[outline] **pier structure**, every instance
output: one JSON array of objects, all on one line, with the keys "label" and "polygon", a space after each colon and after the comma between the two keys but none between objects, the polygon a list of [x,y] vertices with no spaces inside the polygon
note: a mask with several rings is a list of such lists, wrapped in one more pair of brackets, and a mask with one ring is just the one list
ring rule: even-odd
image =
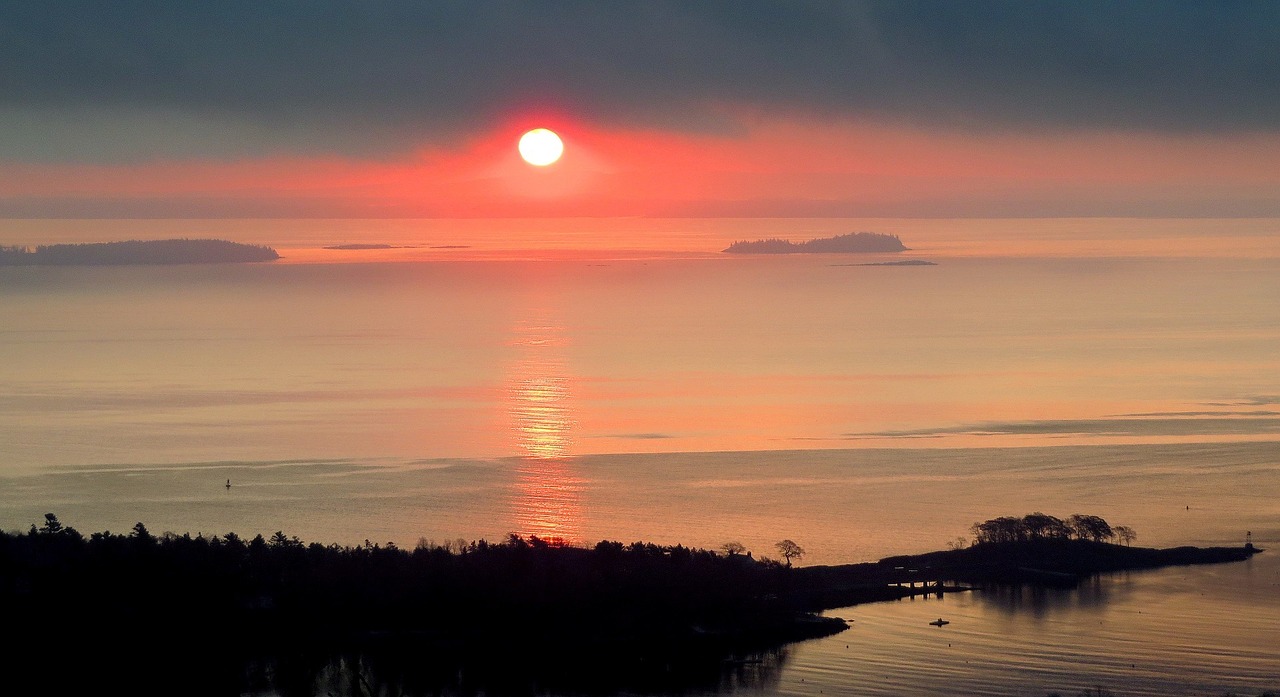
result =
[{"label": "pier structure", "polygon": [[971,590],[970,587],[944,579],[940,574],[932,573],[927,569],[922,571],[918,569],[901,567],[895,567],[887,580],[887,585],[900,591],[901,597],[913,598],[917,596],[926,596],[934,595],[940,598],[947,592],[959,592]]}]

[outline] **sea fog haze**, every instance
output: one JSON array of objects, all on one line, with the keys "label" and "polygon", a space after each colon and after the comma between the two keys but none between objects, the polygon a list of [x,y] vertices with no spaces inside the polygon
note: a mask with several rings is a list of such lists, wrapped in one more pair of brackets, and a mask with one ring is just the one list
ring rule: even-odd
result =
[{"label": "sea fog haze", "polygon": [[[126,530],[141,520],[155,533],[296,535],[309,542],[414,544],[533,534],[588,545],[605,538],[710,547],[739,540],[758,556],[774,556],[773,542],[791,537],[807,549],[802,565],[855,562],[955,545],[973,522],[1000,515],[1091,513],[1136,529],[1142,546],[1239,545],[1277,546],[1280,528],[1280,220],[875,221],[855,220],[620,221],[273,221],[7,221],[0,231],[3,245],[169,237],[216,237],[278,246],[281,263],[219,266],[0,269],[0,528],[22,531],[51,511],[82,532]],[[788,647],[781,669],[747,691],[763,694],[970,694],[1073,694],[1096,683],[1125,696],[1273,690],[1280,660],[1280,568],[1268,552],[1247,563],[1106,577],[1078,591],[1022,596],[987,591],[840,610],[855,626],[837,637]],[[899,234],[910,250],[896,255],[730,256],[717,251],[736,239],[822,236],[859,230]],[[937,266],[862,266],[891,259],[921,259]],[[328,250],[350,243],[386,243],[394,249]],[[942,613],[954,621],[941,629],[924,623]]]},{"label": "sea fog haze", "polygon": [[[456,250],[436,250],[430,262],[5,269],[0,281],[6,362],[0,377],[12,419],[4,423],[8,467],[82,464],[394,457],[416,458],[862,447],[966,446],[1274,438],[1277,428],[1277,254],[1171,258],[1186,224],[1112,223],[1151,240],[1149,256],[1097,256],[1091,242],[1076,256],[952,256],[905,237],[910,250],[893,257],[936,261],[929,267],[863,267],[883,256],[741,256],[716,254],[739,230],[728,225],[694,257],[661,258],[599,246],[586,258],[449,260]],[[1251,219],[1240,223],[1252,245],[1279,244]],[[399,250],[366,250],[372,260]]]}]

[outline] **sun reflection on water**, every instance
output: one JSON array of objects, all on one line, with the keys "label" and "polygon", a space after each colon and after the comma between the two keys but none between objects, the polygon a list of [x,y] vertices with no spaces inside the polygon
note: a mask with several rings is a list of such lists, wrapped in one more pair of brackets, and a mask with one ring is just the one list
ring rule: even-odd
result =
[{"label": "sun reflection on water", "polygon": [[516,470],[515,497],[515,511],[516,533],[522,536],[534,536],[555,544],[577,544],[583,542],[581,531],[583,481],[578,478],[570,461],[558,458],[540,459],[529,458],[523,461]]},{"label": "sun reflection on water", "polygon": [[571,442],[571,421],[568,409],[570,395],[567,377],[558,375],[529,375],[518,379],[514,386],[513,405],[517,442],[529,457],[541,459],[562,458],[568,455]]},{"label": "sun reflection on water", "polygon": [[573,443],[572,380],[564,362],[565,329],[556,322],[521,322],[514,330],[513,346],[520,352],[508,382],[508,405],[513,443],[524,453],[517,466],[514,488],[514,514],[518,535],[533,535],[552,542],[575,543],[581,541],[582,493],[583,485],[570,458]]}]

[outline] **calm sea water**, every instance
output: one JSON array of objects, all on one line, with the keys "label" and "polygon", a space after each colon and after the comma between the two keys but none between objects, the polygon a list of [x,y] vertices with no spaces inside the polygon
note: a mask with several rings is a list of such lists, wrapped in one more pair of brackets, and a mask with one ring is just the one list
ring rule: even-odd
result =
[{"label": "calm sea water", "polygon": [[[180,234],[275,242],[261,231],[278,230],[294,263],[227,267],[0,269],[0,528],[22,530],[51,510],[83,532],[145,524],[153,531],[296,535],[308,541],[413,545],[420,539],[498,539],[513,531],[588,543],[607,538],[716,547],[732,539],[765,556],[783,536],[807,547],[806,563],[842,563],[942,548],[985,517],[1032,512],[1096,514],[1138,530],[1140,545],[1241,544],[1247,530],[1260,547],[1280,540],[1280,259],[1275,221],[963,222],[920,221],[851,227],[898,233],[934,266],[885,267],[843,257],[725,258],[713,252],[728,238],[770,236],[769,220],[730,230],[701,223],[629,221],[621,228],[630,245],[539,255],[502,252],[521,229],[458,223],[423,245],[366,256],[318,248],[350,241],[402,242],[411,231],[384,223],[374,239],[358,222],[194,222]],[[1123,695],[1252,693],[1280,687],[1280,565],[1268,553],[1242,564],[1119,576],[1067,593],[976,593],[839,610],[855,627],[835,638],[789,646],[779,669],[741,691],[762,694],[1073,694],[1096,684]],[[0,243],[83,241],[86,225],[53,221],[6,227]],[[115,223],[110,238],[175,236],[162,223]],[[849,221],[774,221],[785,232],[828,234]],[[569,250],[593,232],[580,221],[549,245]],[[477,241],[473,250],[433,249],[462,239]],[[941,629],[925,624],[941,614],[953,621]]]},{"label": "calm sea water", "polygon": [[[787,536],[807,547],[806,563],[835,563],[943,548],[975,521],[1010,512],[1093,513],[1137,529],[1139,545],[1239,545],[1247,530],[1266,551],[1249,562],[1105,576],[1072,591],[990,589],[932,599],[864,605],[830,612],[853,621],[851,629],[834,637],[790,645],[740,683],[727,681],[722,692],[757,695],[1045,695],[1054,690],[1068,696],[1098,685],[1120,696],[1255,694],[1276,689],[1280,657],[1280,526],[1280,443],[1248,443],[791,451],[581,456],[576,458],[406,461],[305,461],[51,468],[39,474],[5,477],[0,502],[8,526],[25,526],[50,509],[81,530],[124,530],[140,519],[153,530],[253,533],[280,529],[308,540],[416,544],[416,539],[501,539],[509,530],[582,540],[648,540],[713,548],[734,539],[761,555],[771,555],[773,542]],[[951,621],[945,628],[927,624],[939,616]]]}]

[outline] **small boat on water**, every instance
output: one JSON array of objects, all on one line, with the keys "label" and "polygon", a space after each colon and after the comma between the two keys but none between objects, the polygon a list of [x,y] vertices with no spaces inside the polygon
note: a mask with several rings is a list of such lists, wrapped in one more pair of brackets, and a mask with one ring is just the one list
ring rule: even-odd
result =
[{"label": "small boat on water", "polygon": [[949,623],[950,622],[941,618],[938,619],[930,622],[929,624],[931,625],[940,627]]}]

